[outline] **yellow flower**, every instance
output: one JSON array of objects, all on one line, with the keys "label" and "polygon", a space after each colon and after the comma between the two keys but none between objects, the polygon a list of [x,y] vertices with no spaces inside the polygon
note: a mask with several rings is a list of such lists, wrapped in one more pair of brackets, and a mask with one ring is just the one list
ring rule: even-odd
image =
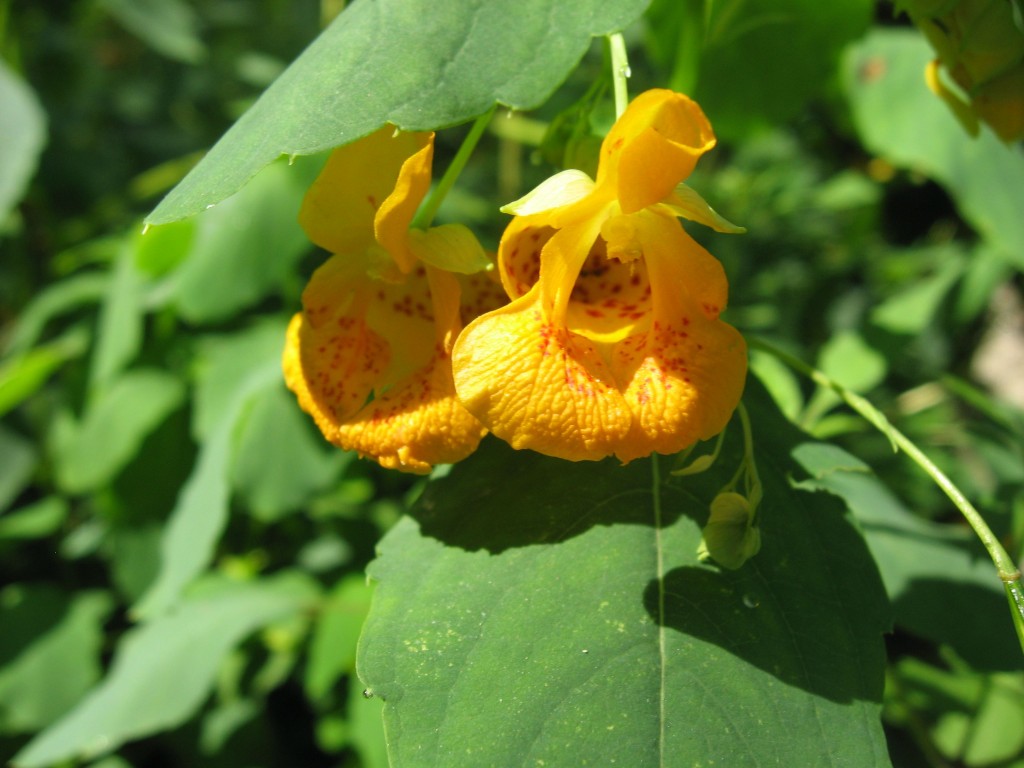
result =
[{"label": "yellow flower", "polygon": [[517,214],[502,237],[498,255],[500,276],[511,303],[476,319],[463,330],[452,353],[457,393],[468,409],[499,437],[513,445],[572,460],[597,459],[613,454],[625,462],[654,452],[672,453],[721,432],[740,399],[746,374],[746,349],[740,333],[718,318],[727,301],[727,283],[721,264],[686,234],[676,216],[693,219],[723,231],[740,231],[713,212],[697,194],[680,182],[690,174],[700,156],[716,144],[710,125],[698,106],[682,94],[653,89],[635,98],[603,141],[596,183],[579,171],[561,172],[504,210]]},{"label": "yellow flower", "polygon": [[460,307],[479,313],[499,305],[497,287],[483,274],[470,274],[489,262],[480,245],[466,227],[451,224],[422,231],[409,229],[414,213],[429,187],[433,133],[399,133],[388,127],[335,151],[305,197],[299,220],[312,241],[334,254],[314,274],[303,294],[303,311],[295,315],[289,326],[283,360],[286,383],[330,442],[372,458],[384,466],[423,474],[435,464],[458,461],[473,451],[486,430],[455,398],[449,353],[463,322]]}]

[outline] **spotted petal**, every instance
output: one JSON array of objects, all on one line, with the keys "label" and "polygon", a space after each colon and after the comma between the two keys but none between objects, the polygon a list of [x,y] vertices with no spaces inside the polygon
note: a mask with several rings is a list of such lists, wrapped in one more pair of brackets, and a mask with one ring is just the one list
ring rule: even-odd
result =
[{"label": "spotted petal", "polygon": [[528,448],[553,456],[573,460],[600,459],[614,452],[615,445],[629,430],[630,418],[620,393],[615,389],[612,373],[595,343],[571,333],[566,327],[553,324],[542,306],[539,284],[525,296],[496,311],[488,313],[465,327],[453,350],[456,390],[465,407],[493,432],[516,448]]},{"label": "spotted petal", "polygon": [[373,458],[385,467],[416,473],[428,473],[435,464],[458,462],[474,451],[487,430],[464,407],[456,398],[449,358],[438,344],[429,363],[376,398],[352,418],[338,426],[336,443],[343,447]]}]

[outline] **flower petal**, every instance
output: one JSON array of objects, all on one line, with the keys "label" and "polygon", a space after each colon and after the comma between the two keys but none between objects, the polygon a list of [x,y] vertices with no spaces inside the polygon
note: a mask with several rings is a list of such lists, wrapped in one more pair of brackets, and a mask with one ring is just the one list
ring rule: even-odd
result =
[{"label": "flower petal", "polygon": [[690,175],[700,156],[712,148],[716,141],[710,124],[698,105],[684,95],[662,89],[653,89],[639,95],[616,122],[602,144],[597,182],[599,186],[607,183],[615,186],[623,214],[629,214],[654,204],[667,197],[680,182]]},{"label": "flower petal", "polygon": [[430,187],[434,140],[434,133],[401,133],[398,138],[405,136],[415,136],[414,142],[404,142],[417,148],[415,152],[407,154],[394,185],[393,190],[381,204],[374,222],[375,239],[392,255],[402,272],[408,272],[415,266],[416,258],[409,248],[408,240],[409,228],[419,206]]},{"label": "flower petal", "polygon": [[684,183],[680,183],[671,194],[661,202],[677,216],[700,223],[720,232],[734,234],[741,234],[746,232],[746,228],[733,224],[720,215],[694,190]]},{"label": "flower petal", "polygon": [[502,212],[519,216],[531,215],[578,202],[592,192],[595,185],[593,180],[583,171],[569,169],[556,174],[548,178],[520,199],[501,207]]},{"label": "flower petal", "polygon": [[432,150],[432,133],[399,133],[396,137],[393,126],[386,125],[379,130],[361,139],[333,151],[321,173],[307,192],[299,216],[300,224],[314,243],[333,253],[364,251],[374,244],[374,221],[382,217],[389,220],[401,212],[401,219],[407,214],[406,229],[429,184],[430,154]]},{"label": "flower petal", "polygon": [[515,299],[527,294],[538,280],[540,274],[541,252],[556,230],[550,226],[544,216],[535,217],[516,217],[508,224],[499,244],[498,253],[498,272],[506,292],[510,298]]},{"label": "flower petal", "polygon": [[[700,440],[710,439],[724,428],[741,397],[746,377],[746,348],[741,334],[718,318],[718,310],[724,302],[726,284],[720,265],[684,233],[678,223],[657,216],[651,227],[663,227],[662,237],[646,246],[645,253],[653,292],[654,318],[651,328],[631,336],[614,347],[613,366],[618,383],[633,417],[632,430],[615,454],[625,461],[652,453],[675,453]],[[679,237],[669,237],[671,231],[679,232]]]},{"label": "flower petal", "polygon": [[467,409],[497,435],[518,449],[526,448],[569,460],[600,459],[612,453],[616,443],[629,431],[630,415],[596,344],[552,322],[542,307],[539,284],[527,295],[470,323],[462,332],[455,345],[452,358],[457,393]]},{"label": "flower petal", "polygon": [[363,407],[388,359],[388,347],[382,339],[366,327],[356,305],[352,314],[343,314],[334,321],[315,327],[304,313],[297,313],[289,324],[283,356],[283,367],[286,384],[296,394],[300,407],[312,416],[326,439],[337,444],[339,424]]},{"label": "flower petal", "polygon": [[438,345],[429,363],[373,400],[355,416],[338,426],[336,443],[342,447],[372,458],[385,467],[418,473],[428,473],[435,464],[458,462],[474,451],[487,430],[463,406],[456,398],[449,358]]},{"label": "flower petal", "polygon": [[377,391],[394,384],[428,363],[437,337],[437,320],[428,272],[433,268],[421,264],[395,284],[373,280],[366,312],[368,326],[385,340],[390,351],[389,363],[382,371],[375,385]]}]

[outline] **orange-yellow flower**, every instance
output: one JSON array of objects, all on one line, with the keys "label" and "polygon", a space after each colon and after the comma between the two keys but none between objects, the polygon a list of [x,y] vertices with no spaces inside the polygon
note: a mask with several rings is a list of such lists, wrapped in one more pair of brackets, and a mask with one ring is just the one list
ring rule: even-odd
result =
[{"label": "orange-yellow flower", "polygon": [[602,144],[596,183],[580,171],[561,172],[506,209],[516,215],[501,239],[498,257],[500,276],[511,303],[477,318],[462,331],[452,354],[458,398],[495,434],[513,445],[572,460],[597,459],[614,454],[624,462],[656,452],[672,453],[721,432],[740,399],[746,374],[746,347],[740,334],[718,317],[727,301],[727,282],[721,265],[683,230],[678,215],[727,231],[737,231],[683,183],[701,155],[716,144],[711,126],[697,105],[685,96],[662,89],[643,93],[629,105]]},{"label": "orange-yellow flower", "polygon": [[422,474],[435,464],[458,461],[473,451],[486,430],[455,398],[450,361],[451,347],[463,324],[459,305],[476,304],[476,314],[497,305],[497,291],[482,274],[470,274],[489,262],[478,242],[465,226],[451,224],[422,231],[409,228],[416,210],[429,187],[433,144],[432,133],[398,133],[388,127],[335,151],[305,197],[299,220],[312,241],[334,254],[314,274],[303,294],[303,309],[290,322],[283,359],[286,383],[330,442],[372,458],[384,466]]}]

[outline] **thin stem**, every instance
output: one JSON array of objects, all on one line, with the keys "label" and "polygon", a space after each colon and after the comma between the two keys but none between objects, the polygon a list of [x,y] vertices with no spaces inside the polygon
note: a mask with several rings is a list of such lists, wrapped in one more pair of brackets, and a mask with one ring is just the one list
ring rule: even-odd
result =
[{"label": "thin stem", "polygon": [[608,36],[610,52],[616,111],[616,117],[621,116],[628,104],[628,90],[627,81],[631,74],[625,43],[621,33],[615,33]]},{"label": "thin stem", "polygon": [[959,510],[982,542],[996,567],[1010,603],[1014,624],[1021,646],[1024,651],[1024,587],[1021,582],[1021,572],[976,509],[956,486],[913,442],[891,424],[886,417],[864,398],[848,390],[825,374],[763,339],[750,338],[750,346],[768,352],[795,370],[807,376],[820,385],[831,389],[854,410],[888,437],[895,449],[901,449],[930,476]]},{"label": "thin stem", "polygon": [[675,91],[692,95],[697,84],[699,73],[700,56],[704,41],[706,7],[705,0],[682,0],[681,22],[675,60],[669,82],[670,88]]},{"label": "thin stem", "polygon": [[413,220],[412,227],[420,229],[425,229],[429,227],[448,192],[452,188],[495,112],[497,104],[476,119],[455,156],[438,183],[432,190],[425,203],[419,210]]}]

